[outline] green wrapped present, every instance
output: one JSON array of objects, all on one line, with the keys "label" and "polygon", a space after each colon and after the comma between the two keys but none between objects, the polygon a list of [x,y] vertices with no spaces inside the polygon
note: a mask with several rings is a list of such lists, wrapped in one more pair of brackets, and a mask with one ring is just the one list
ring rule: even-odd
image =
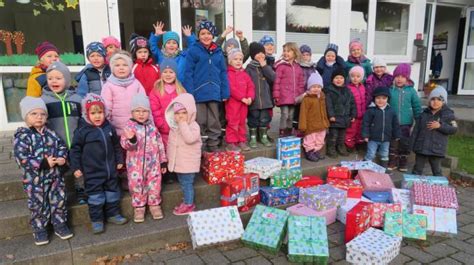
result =
[{"label": "green wrapped present", "polygon": [[403,213],[397,212],[386,212],[385,218],[384,231],[388,234],[400,237],[410,238],[415,239],[426,240],[427,228],[427,219],[425,215],[409,214],[404,210]]},{"label": "green wrapped present", "polygon": [[302,178],[302,173],[301,169],[281,169],[272,176],[271,179],[270,183],[272,187],[288,188],[292,186],[298,181]]},{"label": "green wrapped present", "polygon": [[326,228],[326,222],[324,217],[306,216],[290,216],[288,220],[288,258],[291,262],[321,264],[327,264],[329,256],[327,231]]},{"label": "green wrapped present", "polygon": [[261,205],[257,205],[248,224],[242,237],[243,243],[247,246],[258,249],[263,249],[275,254],[279,252],[285,234],[286,222],[290,213],[286,211]]}]

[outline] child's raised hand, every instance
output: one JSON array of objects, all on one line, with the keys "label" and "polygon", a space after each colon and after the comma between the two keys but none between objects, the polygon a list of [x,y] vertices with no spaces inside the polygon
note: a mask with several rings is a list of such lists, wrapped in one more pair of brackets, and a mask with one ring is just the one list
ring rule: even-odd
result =
[{"label": "child's raised hand", "polygon": [[57,165],[62,166],[66,163],[66,159],[61,157],[57,158],[56,157],[55,161]]},{"label": "child's raised hand", "polygon": [[240,39],[238,40],[243,41],[244,39],[243,32],[240,30],[236,30],[236,36]]},{"label": "child's raised hand", "polygon": [[164,23],[161,21],[157,21],[157,23],[155,24],[153,24],[153,26],[155,30],[155,35],[161,35],[165,33],[163,30],[164,26]]},{"label": "child's raised hand", "polygon": [[227,26],[223,33],[222,34],[223,37],[227,36],[229,34],[233,31],[233,27],[231,26]]},{"label": "child's raised hand", "polygon": [[119,170],[123,168],[123,164],[117,164],[116,168],[118,169],[116,170]]},{"label": "child's raised hand", "polygon": [[135,133],[131,130],[129,128],[125,128],[124,131],[124,136],[128,139],[130,140],[131,139],[135,136]]},{"label": "child's raised hand", "polygon": [[79,178],[83,176],[83,172],[82,174],[81,170],[77,170],[73,172],[75,173],[74,174],[75,178]]},{"label": "child's raised hand", "polygon": [[191,36],[192,32],[192,27],[188,25],[186,25],[182,27],[183,34],[188,37]]},{"label": "child's raised hand", "polygon": [[334,117],[330,117],[329,121],[330,119],[330,122],[336,122],[336,118]]}]

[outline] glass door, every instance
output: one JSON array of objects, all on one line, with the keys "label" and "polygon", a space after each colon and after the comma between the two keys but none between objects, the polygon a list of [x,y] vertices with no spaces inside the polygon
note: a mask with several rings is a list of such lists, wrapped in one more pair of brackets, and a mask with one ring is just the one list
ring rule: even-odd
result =
[{"label": "glass door", "polygon": [[463,45],[463,53],[461,63],[460,75],[459,80],[461,81],[459,87],[458,94],[465,95],[474,95],[474,8],[468,8],[466,14],[466,24]]}]

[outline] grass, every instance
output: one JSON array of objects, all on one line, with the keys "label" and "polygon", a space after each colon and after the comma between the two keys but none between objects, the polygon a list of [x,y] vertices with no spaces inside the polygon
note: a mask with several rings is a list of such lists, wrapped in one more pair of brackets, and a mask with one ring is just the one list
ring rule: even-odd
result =
[{"label": "grass", "polygon": [[458,157],[458,169],[466,171],[470,174],[474,174],[474,137],[460,136],[450,136],[448,143],[448,155]]}]

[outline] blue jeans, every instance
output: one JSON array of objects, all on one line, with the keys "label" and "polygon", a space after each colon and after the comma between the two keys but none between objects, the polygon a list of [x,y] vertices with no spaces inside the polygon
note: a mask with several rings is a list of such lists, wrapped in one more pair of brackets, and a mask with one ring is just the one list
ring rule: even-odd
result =
[{"label": "blue jeans", "polygon": [[378,151],[382,161],[389,161],[389,156],[388,158],[389,152],[390,142],[385,142],[369,141],[367,147],[367,152],[364,160],[371,161],[375,158],[377,151]]},{"label": "blue jeans", "polygon": [[188,205],[189,205],[193,204],[194,200],[194,190],[193,186],[194,180],[196,173],[177,173],[178,180],[181,186],[184,196],[184,203]]}]

